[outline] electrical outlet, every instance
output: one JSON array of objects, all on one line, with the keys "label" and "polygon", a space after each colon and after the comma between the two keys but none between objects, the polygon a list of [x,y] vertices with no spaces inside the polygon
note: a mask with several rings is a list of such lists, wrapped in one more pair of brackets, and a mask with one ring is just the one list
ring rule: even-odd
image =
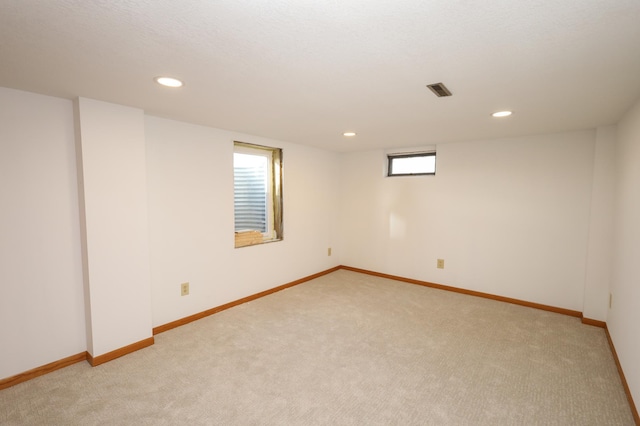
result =
[{"label": "electrical outlet", "polygon": [[330,246],[328,249],[328,256],[331,256],[332,254],[332,250]]},{"label": "electrical outlet", "polygon": [[189,295],[189,283],[187,282],[181,284],[181,296],[184,296]]},{"label": "electrical outlet", "polygon": [[440,269],[444,269],[444,259],[437,259],[437,268]]},{"label": "electrical outlet", "polygon": [[609,307],[611,310],[612,306],[612,297],[613,299],[612,293],[610,293],[609,302]]}]

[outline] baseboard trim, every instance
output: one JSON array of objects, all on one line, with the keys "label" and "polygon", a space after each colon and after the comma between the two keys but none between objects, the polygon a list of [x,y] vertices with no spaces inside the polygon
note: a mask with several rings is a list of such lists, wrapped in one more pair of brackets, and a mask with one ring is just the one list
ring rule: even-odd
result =
[{"label": "baseboard trim", "polygon": [[88,352],[83,352],[78,354],[64,358],[60,360],[38,367],[8,378],[0,380],[0,391],[18,384],[52,372],[61,369],[79,362],[87,360]]},{"label": "baseboard trim", "polygon": [[163,325],[153,328],[153,336],[206,317],[225,310],[260,298],[279,291],[289,288],[314,279],[338,270],[341,266],[337,266],[308,276],[271,289],[267,290],[218,306]]},{"label": "baseboard trim", "polygon": [[604,327],[604,328],[607,339],[619,374],[624,390],[626,394],[635,423],[638,426],[640,426],[640,416],[637,409],[635,404],[629,387],[624,374],[622,367],[618,358],[616,350],[607,326]]},{"label": "baseboard trim", "polygon": [[387,274],[342,265],[340,268],[351,271],[399,281],[428,287],[443,290],[469,295],[490,299],[494,300],[543,310],[580,318],[582,317],[582,313],[578,311],[525,301],[476,291],[463,289],[455,287],[408,278]]},{"label": "baseboard trim", "polygon": [[[15,385],[63,368],[82,361],[86,361],[94,367],[110,361],[154,344],[154,336],[96,357],[93,357],[89,352],[85,352],[75,355],[44,365],[4,379],[0,379],[0,391]],[[158,327],[153,328],[153,335],[166,331],[224,310],[294,286],[330,273],[340,269],[340,265],[332,268],[247,297],[238,300]]]},{"label": "baseboard trim", "polygon": [[583,317],[581,312],[515,299],[469,290],[418,280],[352,267],[341,265],[338,269],[342,269],[365,274],[428,287],[495,300],[548,311],[580,318],[583,324],[599,327],[604,329],[621,381],[631,409],[636,426],[640,426],[640,417],[629,388],[626,379],[607,326],[606,322]]},{"label": "baseboard trim", "polygon": [[94,357],[87,352],[87,361],[94,367],[105,363],[128,354],[152,345],[154,344],[154,337],[149,337],[149,338],[142,340],[99,356]]},{"label": "baseboard trim", "polygon": [[[153,328],[153,336],[230,308],[268,295],[314,279],[341,269],[428,287],[505,302],[581,318],[582,323],[603,328],[605,332],[636,425],[640,426],[640,417],[631,393],[607,326],[606,322],[583,317],[581,312],[500,296],[423,281],[348,266],[340,265],[291,282],[190,316]],[[4,379],[0,379],[0,390],[2,390],[74,364],[86,360],[94,367],[110,361],[154,344],[154,336],[96,357],[86,352],[80,353],[24,372]]]},{"label": "baseboard trim", "polygon": [[606,330],[606,322],[582,317],[582,320],[581,320],[583,324],[594,326],[601,328],[605,328]]}]

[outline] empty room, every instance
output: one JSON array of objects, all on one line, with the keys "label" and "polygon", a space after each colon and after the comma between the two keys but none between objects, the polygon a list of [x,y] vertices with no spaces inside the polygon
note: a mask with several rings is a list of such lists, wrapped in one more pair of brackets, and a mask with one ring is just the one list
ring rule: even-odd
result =
[{"label": "empty room", "polygon": [[640,3],[636,0],[485,1],[351,0],[151,1],[1,0],[0,15],[0,425],[640,425],[640,148]]}]

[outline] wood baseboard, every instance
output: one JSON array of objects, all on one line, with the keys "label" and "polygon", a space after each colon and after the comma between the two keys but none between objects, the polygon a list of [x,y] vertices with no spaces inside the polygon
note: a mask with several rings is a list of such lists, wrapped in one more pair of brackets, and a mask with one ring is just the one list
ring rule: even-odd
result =
[{"label": "wood baseboard", "polygon": [[553,312],[580,318],[583,324],[585,324],[603,328],[606,334],[609,345],[631,409],[636,426],[640,426],[640,417],[629,388],[606,323],[606,322],[583,317],[582,312],[540,304],[479,292],[412,279],[342,265],[338,268],[351,271],[413,284],[470,295],[476,296],[519,305]]},{"label": "wood baseboard", "polygon": [[622,367],[618,358],[616,350],[607,326],[603,327],[615,362],[623,387],[627,397],[634,420],[636,425],[640,426],[640,416],[637,409],[635,404],[623,371]]},{"label": "wood baseboard", "polygon": [[[605,322],[582,317],[581,312],[540,304],[474,291],[387,274],[341,265],[294,281],[208,310],[170,323],[153,328],[153,335],[158,334],[216,313],[230,308],[300,284],[341,269],[423,286],[465,294],[563,314],[581,318],[582,323],[603,328],[606,334],[608,342],[630,406],[636,425],[640,426],[640,417],[629,388],[612,340]],[[4,389],[85,360],[95,367],[99,365],[154,344],[154,336],[105,354],[95,357],[86,352],[75,355],[47,364],[5,379],[0,380],[0,390]]]},{"label": "wood baseboard", "polygon": [[107,362],[128,354],[152,345],[154,344],[154,336],[149,338],[145,339],[118,349],[96,357],[93,357],[91,354],[87,353],[87,361],[94,367]]},{"label": "wood baseboard", "polygon": [[206,317],[241,304],[249,302],[268,295],[317,278],[335,271],[342,268],[338,266],[288,283],[280,286],[251,295],[205,311],[191,315],[169,323],[153,328],[153,334],[155,335]]},{"label": "wood baseboard", "polygon": [[582,323],[585,324],[594,326],[602,328],[606,328],[606,322],[582,317]]},{"label": "wood baseboard", "polygon": [[35,368],[8,378],[0,380],[0,390],[5,389],[18,384],[35,378],[79,362],[87,360],[88,352],[83,352],[76,355],[70,356],[54,362]]},{"label": "wood baseboard", "polygon": [[[154,336],[143,340],[105,354],[94,357],[89,353],[85,352],[62,359],[4,379],[0,379],[0,390],[10,387],[48,373],[82,361],[87,361],[94,367],[120,357],[152,345],[154,344]],[[319,277],[331,273],[341,268],[339,266],[332,268],[247,297],[164,325],[153,328],[153,335],[166,331],[243,303],[265,296]]]},{"label": "wood baseboard", "polygon": [[443,290],[500,301],[514,304],[543,310],[580,318],[582,317],[582,313],[578,311],[525,301],[476,291],[463,289],[455,287],[408,278],[387,274],[361,269],[342,265],[339,269],[342,269],[394,280],[428,287]]}]

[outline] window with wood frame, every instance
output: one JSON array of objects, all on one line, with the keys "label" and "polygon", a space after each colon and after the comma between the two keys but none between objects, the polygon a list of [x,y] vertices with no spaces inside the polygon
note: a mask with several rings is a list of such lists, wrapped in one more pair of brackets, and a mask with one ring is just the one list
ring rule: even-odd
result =
[{"label": "window with wood frame", "polygon": [[235,231],[235,247],[241,247],[275,241],[283,240],[282,205],[282,149],[240,142],[234,142],[234,209]]}]

